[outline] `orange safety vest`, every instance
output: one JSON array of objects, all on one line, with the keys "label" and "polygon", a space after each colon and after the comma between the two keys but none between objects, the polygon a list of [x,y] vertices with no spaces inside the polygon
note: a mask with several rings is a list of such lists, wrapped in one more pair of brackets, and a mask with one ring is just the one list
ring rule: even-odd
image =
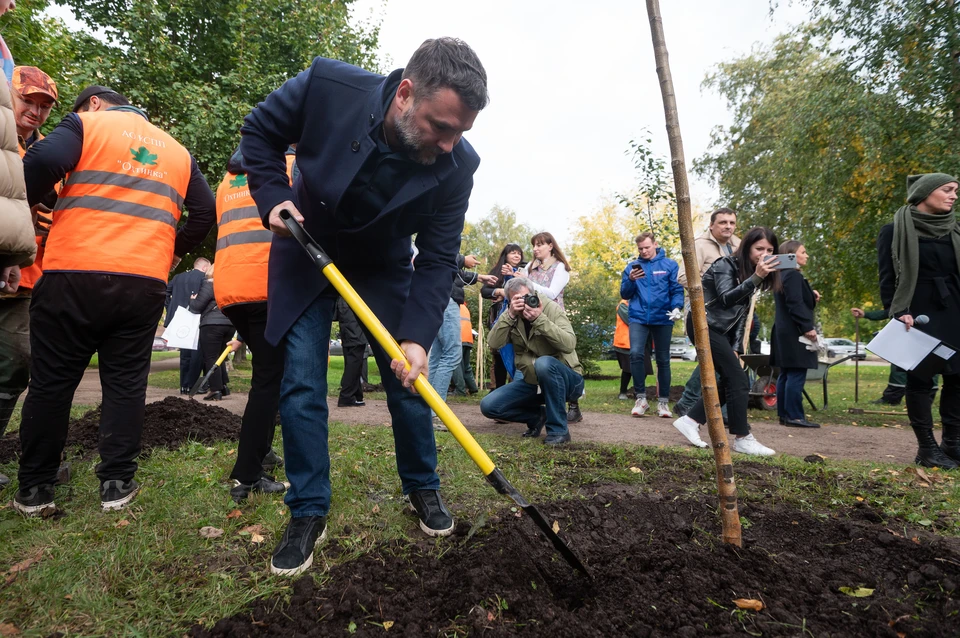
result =
[{"label": "orange safety vest", "polygon": [[[42,274],[42,258],[44,249],[42,236],[38,235],[35,238],[37,246],[37,252],[34,263],[31,266],[21,269],[21,279],[19,287],[22,290],[33,289]],[[21,159],[25,156],[26,150],[18,138],[18,151]],[[37,130],[37,142],[45,137]]]},{"label": "orange safety vest", "polygon": [[[619,311],[616,315],[616,324],[613,344],[615,348],[630,349],[629,325],[620,318]],[[628,301],[622,300],[618,305],[618,310],[621,305],[627,305]]]},{"label": "orange safety vest", "polygon": [[[218,231],[215,260],[214,294],[218,307],[222,309],[234,304],[261,302],[267,300],[268,261],[273,232],[264,228],[256,204],[250,194],[246,174],[236,174],[228,172],[217,189],[216,204]],[[287,154],[287,174],[291,177],[295,156]]]},{"label": "orange safety vest", "polygon": [[474,344],[474,339],[472,329],[472,323],[470,311],[466,304],[460,304],[461,338],[462,344]]},{"label": "orange safety vest", "polygon": [[57,202],[44,256],[44,271],[73,271],[110,273],[148,277],[166,282],[172,261],[177,227],[190,179],[192,159],[188,151],[172,137],[135,112],[109,110],[79,114],[83,127],[83,141],[81,157],[76,166],[67,176]]}]

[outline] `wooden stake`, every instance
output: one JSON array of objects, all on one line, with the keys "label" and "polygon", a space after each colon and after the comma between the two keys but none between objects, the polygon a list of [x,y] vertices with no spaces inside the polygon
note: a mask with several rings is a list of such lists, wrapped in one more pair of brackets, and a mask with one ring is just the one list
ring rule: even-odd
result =
[{"label": "wooden stake", "polygon": [[696,339],[696,347],[700,366],[703,396],[707,417],[709,434],[715,457],[717,480],[721,506],[722,538],[725,543],[741,546],[742,540],[736,487],[728,442],[721,415],[715,371],[709,344],[709,335],[700,274],[695,249],[689,190],[675,95],[658,0],[646,0],[656,63],[663,101],[676,191],[682,251],[691,303],[691,310]]},{"label": "wooden stake", "polygon": [[478,321],[477,328],[478,336],[476,346],[476,366],[475,375],[478,385],[478,395],[480,390],[484,389],[485,355],[483,333],[484,333],[483,320],[483,295],[478,293]]}]

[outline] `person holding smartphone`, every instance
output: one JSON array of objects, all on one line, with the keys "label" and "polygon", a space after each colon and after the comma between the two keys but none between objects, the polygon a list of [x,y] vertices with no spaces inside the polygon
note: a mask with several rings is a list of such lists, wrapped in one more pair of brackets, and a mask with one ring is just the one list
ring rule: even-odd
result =
[{"label": "person holding smartphone", "polygon": [[[749,384],[738,356],[742,354],[745,329],[751,298],[759,290],[781,290],[777,269],[779,258],[764,259],[778,252],[779,243],[773,231],[764,227],[754,227],[745,235],[737,251],[732,255],[717,260],[703,276],[702,283],[713,363],[720,378],[719,391],[721,404],[727,404],[729,429],[735,437],[732,447],[734,451],[750,455],[771,456],[776,451],[761,444],[753,435],[747,419]],[[703,448],[708,446],[700,437],[699,428],[707,420],[702,396],[687,415],[676,420],[673,425],[693,445]],[[687,328],[689,337],[695,342],[696,337],[692,322],[688,317]]]},{"label": "person holding smartphone", "polygon": [[795,255],[797,269],[784,269],[780,272],[781,290],[774,294],[775,306],[775,321],[771,336],[771,365],[781,368],[777,384],[777,406],[780,424],[790,427],[819,428],[819,424],[806,420],[803,408],[803,390],[808,369],[815,369],[818,365],[817,353],[809,350],[799,340],[800,335],[816,343],[817,335],[814,325],[814,311],[821,295],[814,290],[799,271],[808,262],[809,256],[804,246],[798,241],[792,240],[781,244],[780,256]]}]

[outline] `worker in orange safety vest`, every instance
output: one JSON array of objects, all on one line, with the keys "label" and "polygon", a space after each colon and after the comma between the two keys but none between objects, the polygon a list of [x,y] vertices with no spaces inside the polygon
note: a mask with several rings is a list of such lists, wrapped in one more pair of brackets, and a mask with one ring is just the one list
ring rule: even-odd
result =
[{"label": "worker in orange safety vest", "polygon": [[[102,392],[99,449],[101,461],[97,466],[102,510],[122,509],[134,498],[139,486],[134,479],[140,447],[152,346],[165,301],[168,274],[182,256],[201,243],[216,220],[214,196],[190,153],[120,94],[106,87],[90,86],[79,95],[73,109],[47,137],[31,146],[23,159],[28,203],[34,206],[59,181],[66,178],[57,200],[43,258],[43,275],[35,287],[30,309],[32,364],[29,391],[22,410],[19,490],[14,499],[15,510],[32,517],[55,505],[53,484],[66,438],[70,409],[74,392],[93,353],[98,353]],[[179,225],[183,208],[190,210],[186,223]]]}]

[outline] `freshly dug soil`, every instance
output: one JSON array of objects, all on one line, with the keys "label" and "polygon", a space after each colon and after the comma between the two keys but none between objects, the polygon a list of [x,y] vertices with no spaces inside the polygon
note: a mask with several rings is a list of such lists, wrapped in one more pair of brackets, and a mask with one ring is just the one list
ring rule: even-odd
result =
[{"label": "freshly dug soil", "polygon": [[[682,637],[740,635],[841,637],[864,636],[956,637],[960,631],[960,603],[956,590],[960,577],[960,552],[956,540],[927,535],[907,539],[881,525],[881,517],[867,506],[848,511],[849,518],[811,514],[785,507],[742,504],[741,515],[749,520],[742,549],[720,544],[715,498],[675,501],[660,493],[640,494],[634,487],[609,485],[592,487],[586,500],[558,502],[539,507],[549,521],[557,521],[562,535],[593,573],[592,583],[573,571],[541,536],[533,523],[508,511],[471,537],[468,522],[460,521],[454,537],[441,542],[450,549],[438,557],[432,541],[401,548],[383,548],[332,569],[322,587],[309,574],[295,582],[289,604],[280,599],[264,599],[253,604],[248,611],[219,621],[211,628],[193,627],[188,635],[198,637],[386,635],[412,636],[458,635],[579,637],[596,636]],[[765,607],[761,612],[737,610],[734,599],[759,599]],[[874,590],[864,598],[842,593],[841,588]],[[341,551],[334,540],[321,551],[335,556]],[[312,570],[322,569],[323,561],[318,550]]]},{"label": "freshly dug soil", "polygon": [[[208,443],[239,438],[241,418],[227,410],[198,401],[191,401],[171,396],[160,401],[146,404],[142,442],[143,451],[158,447],[176,449],[189,440]],[[65,448],[69,456],[71,448],[77,456],[84,459],[95,458],[98,453],[100,406],[70,423]],[[10,432],[0,439],[0,463],[5,463],[19,458],[20,450],[18,432]]]}]

